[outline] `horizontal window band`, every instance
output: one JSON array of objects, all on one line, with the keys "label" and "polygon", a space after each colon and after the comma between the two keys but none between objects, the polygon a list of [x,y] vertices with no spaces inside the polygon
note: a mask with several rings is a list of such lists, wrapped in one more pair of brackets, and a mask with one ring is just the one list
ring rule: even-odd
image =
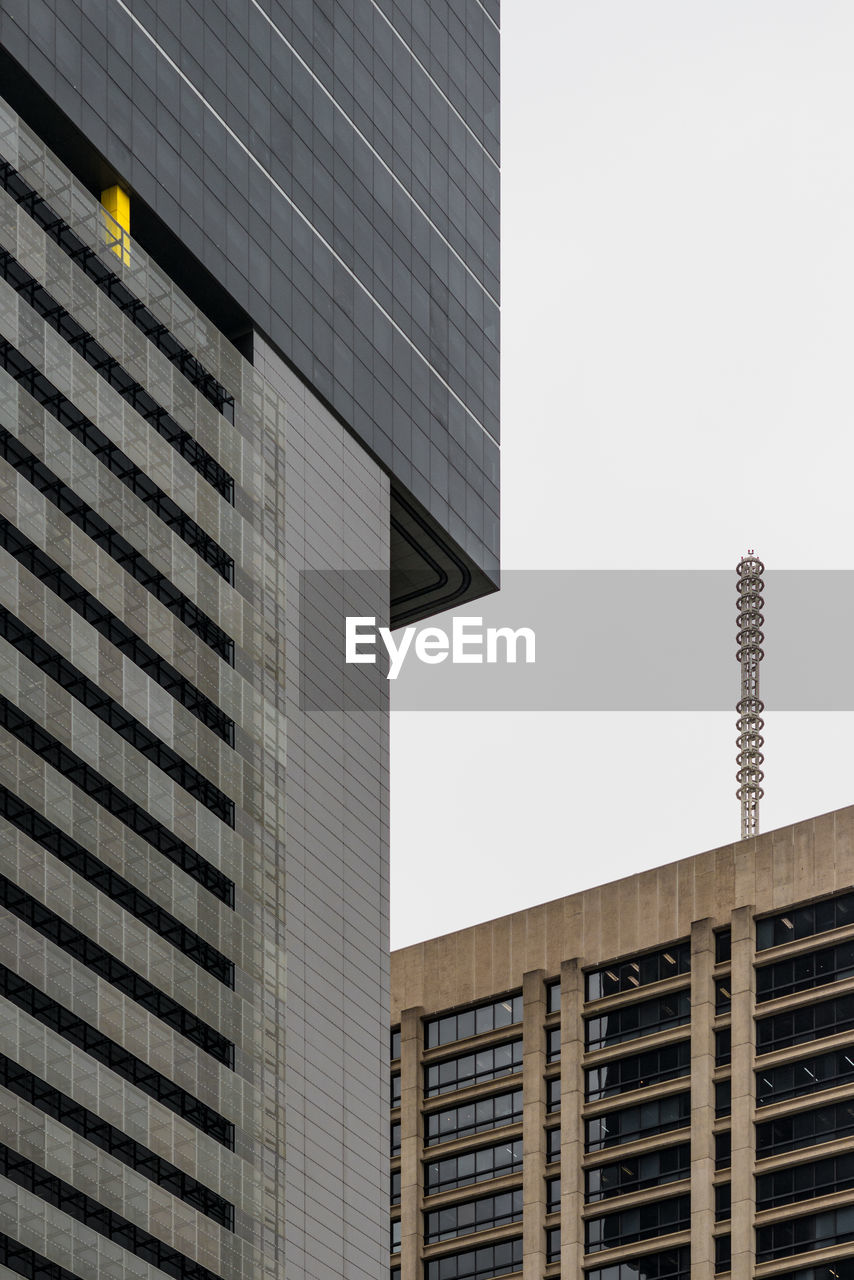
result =
[{"label": "horizontal window band", "polygon": [[132,1253],[176,1280],[221,1280],[215,1273],[106,1207],[86,1194],[0,1142],[0,1174],[19,1186]]},{"label": "horizontal window band", "polygon": [[230,907],[234,907],[234,883],[97,772],[8,700],[0,695],[0,727],[7,729],[11,734],[121,821],[170,861],[181,867],[186,873]]},{"label": "horizontal window band", "polygon": [[162,1188],[230,1231],[234,1229],[234,1206],[206,1186],[159,1156],[23,1067],[4,1055],[0,1055],[0,1085]]},{"label": "horizontal window band", "polygon": [[0,872],[0,904],[20,920],[124,994],[166,1025],[222,1064],[232,1069],[234,1065],[234,1044],[213,1028],[63,918],[28,893]]},{"label": "horizontal window band", "polygon": [[235,824],[235,804],[224,793],[101,689],[6,608],[0,605],[0,636],[41,671],[95,715],[196,800],[233,829]]},{"label": "horizontal window band", "polygon": [[100,515],[52,472],[47,465],[33,454],[9,431],[0,426],[0,456],[8,463],[101,548],[228,664],[234,666],[234,642],[228,635],[159,571]]},{"label": "horizontal window band", "polygon": [[234,577],[234,561],[216,541],[148,476],[56,387],[41,371],[7,340],[0,338],[0,367],[79,441],[168,527],[227,582],[232,585]]},{"label": "horizontal window band", "polygon": [[235,723],[217,706],[93,596],[5,518],[0,515],[0,546],[12,555],[16,561],[90,624],[125,656],[228,745],[234,747]]},{"label": "horizontal window band", "polygon": [[234,964],[216,949],[61,830],[4,786],[0,786],[0,815],[64,864],[70,867],[101,892],[230,989],[234,989]]},{"label": "horizontal window band", "polygon": [[0,158],[0,183],[7,192],[63,251],[102,291],[230,423],[234,423],[234,399],[220,383],[204,367],[127,287],[118,275],[109,268],[95,251],[88,247],[9,163]]},{"label": "horizontal window band", "polygon": [[7,1267],[16,1274],[25,1277],[29,1280],[83,1280],[83,1278],[46,1258],[5,1234],[0,1233],[0,1263]]},{"label": "horizontal window band", "polygon": [[33,309],[47,323],[78,352],[95,371],[128,402],[152,428],[172,445],[181,456],[223,497],[233,505],[234,497],[234,481],[221,465],[208,453],[190,433],[183,429],[167,411],[158,405],[151,394],[135,379],[71,315],[15,258],[9,251],[0,246],[0,275]]},{"label": "horizontal window band", "polygon": [[49,996],[4,965],[0,964],[0,995],[74,1045],[173,1112],[230,1150],[234,1150],[234,1126],[221,1115]]}]

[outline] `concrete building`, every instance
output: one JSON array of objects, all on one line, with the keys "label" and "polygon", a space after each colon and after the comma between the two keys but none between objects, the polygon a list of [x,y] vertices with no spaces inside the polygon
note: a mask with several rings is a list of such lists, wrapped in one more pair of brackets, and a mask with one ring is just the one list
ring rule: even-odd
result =
[{"label": "concrete building", "polygon": [[400,950],[392,955],[392,1274],[403,1280],[480,1280],[517,1273],[527,1280],[708,1280],[725,1274],[736,1280],[849,1280],[854,1274],[854,808],[848,808]]},{"label": "concrete building", "polygon": [[0,1273],[61,1280],[169,1276],[190,1280],[374,1278],[387,1267],[387,686],[380,671],[344,678],[344,618],[348,613],[404,621],[493,588],[497,580],[497,12],[493,0],[417,5],[410,18],[386,0],[365,4],[192,0],[0,0],[0,826]]}]

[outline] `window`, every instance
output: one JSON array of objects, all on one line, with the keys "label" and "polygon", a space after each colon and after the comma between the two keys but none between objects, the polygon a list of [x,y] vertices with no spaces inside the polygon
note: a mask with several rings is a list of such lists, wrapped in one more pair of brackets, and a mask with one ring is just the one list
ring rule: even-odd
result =
[{"label": "window", "polygon": [[546,1108],[549,1113],[554,1113],[560,1109],[561,1095],[561,1080],[559,1076],[546,1079]]},{"label": "window", "polygon": [[795,1253],[812,1251],[843,1243],[854,1238],[854,1203],[840,1208],[756,1228],[756,1259],[758,1263]]},{"label": "window", "polygon": [[715,1169],[719,1170],[731,1167],[731,1130],[714,1133],[715,1147]]},{"label": "window", "polygon": [[731,1237],[729,1233],[715,1238],[715,1274],[727,1273],[731,1268]]},{"label": "window", "polygon": [[558,1212],[560,1210],[561,1194],[561,1184],[559,1175],[554,1177],[546,1178],[546,1213]]},{"label": "window", "polygon": [[715,1030],[715,1066],[722,1066],[730,1064],[731,1060],[731,1028],[727,1027],[720,1030]]},{"label": "window", "polygon": [[678,1043],[616,1060],[599,1067],[587,1068],[586,1073],[586,1099],[592,1101],[648,1086],[688,1074],[690,1069],[690,1045],[687,1040]]},{"label": "window", "polygon": [[727,1182],[716,1185],[715,1190],[715,1221],[717,1222],[730,1220],[731,1214],[731,1183]]},{"label": "window", "polygon": [[425,1136],[425,1145],[431,1145],[455,1139],[472,1134],[520,1122],[522,1118],[522,1090],[519,1089],[426,1114],[424,1118]]},{"label": "window", "polygon": [[390,1127],[390,1152],[392,1157],[400,1155],[401,1149],[401,1121],[394,1121]]},{"label": "window", "polygon": [[687,1178],[690,1173],[690,1144],[684,1143],[595,1167],[586,1171],[586,1202],[591,1203]]},{"label": "window", "polygon": [[401,1032],[400,1028],[395,1028],[391,1030],[390,1039],[390,1056],[392,1061],[399,1059],[401,1055]]},{"label": "window", "polygon": [[560,980],[557,979],[546,983],[546,1010],[548,1014],[556,1013],[560,1013],[560,999],[561,993]]},{"label": "window", "polygon": [[646,1204],[622,1211],[608,1214],[588,1221],[585,1230],[587,1253],[611,1248],[683,1230],[690,1225],[690,1196],[686,1195]]},{"label": "window", "polygon": [[846,995],[769,1017],[757,1022],[757,1052],[761,1055],[788,1046],[832,1035],[851,1028],[854,1024],[854,995]]},{"label": "window", "polygon": [[390,1229],[390,1253],[396,1253],[400,1251],[401,1243],[401,1223],[400,1219],[396,1219],[391,1222]]},{"label": "window", "polygon": [[786,959],[757,970],[757,1002],[762,1002],[844,979],[854,974],[854,940]]},{"label": "window", "polygon": [[761,1107],[771,1103],[822,1090],[854,1081],[854,1047],[810,1057],[759,1072],[756,1077],[756,1090],[757,1104]]},{"label": "window", "polygon": [[546,1153],[547,1163],[552,1163],[559,1161],[561,1152],[561,1135],[560,1126],[546,1129],[546,1143],[547,1149]]},{"label": "window", "polygon": [[854,1188],[854,1153],[845,1153],[840,1155],[758,1176],[756,1180],[756,1199],[757,1211]]},{"label": "window", "polygon": [[690,971],[690,943],[686,942],[672,947],[600,968],[586,975],[586,1000],[591,1001],[667,979]]},{"label": "window", "polygon": [[546,1248],[546,1260],[547,1264],[559,1262],[561,1255],[561,1235],[559,1226],[547,1227],[545,1232]]},{"label": "window", "polygon": [[834,1259],[833,1262],[813,1267],[799,1268],[793,1271],[778,1272],[774,1274],[773,1280],[854,1280],[854,1258],[850,1257],[843,1259]]},{"label": "window", "polygon": [[690,1123],[690,1093],[686,1092],[613,1112],[586,1121],[586,1151],[591,1152],[638,1140],[652,1135],[682,1128]]},{"label": "window", "polygon": [[395,1205],[400,1204],[401,1198],[401,1170],[394,1170],[391,1172],[390,1187],[390,1204]]},{"label": "window", "polygon": [[549,1063],[560,1060],[561,1048],[561,1031],[560,1027],[554,1027],[546,1030],[546,1061]]},{"label": "window", "polygon": [[396,1073],[391,1076],[391,1106],[393,1109],[399,1107],[401,1103],[401,1078],[400,1073]]},{"label": "window", "polygon": [[729,963],[731,959],[731,929],[727,927],[719,930],[715,932],[715,964]]},{"label": "window", "polygon": [[623,1262],[599,1268],[594,1268],[585,1272],[585,1280],[690,1280],[690,1251],[688,1246],[629,1259]]},{"label": "window", "polygon": [[518,1138],[453,1156],[428,1162],[425,1167],[425,1194],[429,1195],[521,1171],[523,1155],[522,1139]]},{"label": "window", "polygon": [[725,1117],[731,1115],[731,1081],[728,1079],[715,1082],[715,1115],[719,1118]]},{"label": "window", "polygon": [[522,1238],[518,1237],[510,1240],[432,1259],[425,1263],[424,1270],[425,1280],[486,1280],[522,1269]]},{"label": "window", "polygon": [[801,907],[758,921],[756,925],[757,939],[755,944],[758,951],[846,926],[854,923],[854,893],[849,892],[820,902]]},{"label": "window", "polygon": [[424,1046],[428,1049],[519,1023],[522,1019],[522,997],[520,993],[505,998],[425,1021],[424,1032]]},{"label": "window", "polygon": [[586,1047],[588,1051],[623,1042],[687,1023],[690,1019],[690,991],[684,990],[672,994],[634,1003],[586,1020]]},{"label": "window", "polygon": [[513,1190],[457,1203],[424,1213],[426,1245],[444,1240],[521,1221],[523,1201],[522,1190],[518,1188]]},{"label": "window", "polygon": [[756,1146],[758,1159],[827,1142],[854,1134],[854,1102],[845,1101],[781,1117],[757,1125]]},{"label": "window", "polygon": [[731,1010],[731,979],[728,975],[727,977],[715,980],[715,1015],[721,1015]]},{"label": "window", "polygon": [[522,1066],[522,1038],[430,1064],[424,1067],[425,1096],[431,1097],[520,1071]]}]

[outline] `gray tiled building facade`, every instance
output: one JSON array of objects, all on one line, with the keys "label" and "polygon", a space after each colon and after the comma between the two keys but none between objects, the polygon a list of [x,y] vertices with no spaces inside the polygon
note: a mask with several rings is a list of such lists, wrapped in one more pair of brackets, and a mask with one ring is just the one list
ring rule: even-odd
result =
[{"label": "gray tiled building facade", "polygon": [[[434,4],[425,37],[422,13],[367,3],[263,8],[252,0],[200,7],[101,0],[57,6],[0,0],[0,1182],[0,1273],[48,1280],[376,1278],[388,1267],[388,709],[386,680],[371,668],[345,683],[339,666],[344,614],[403,620],[492,588],[498,566],[484,511],[496,512],[495,386],[483,371],[494,325],[477,298],[498,288],[483,156],[497,147],[486,87],[497,14],[471,0],[467,22]],[[130,191],[130,237],[98,199],[111,183]],[[369,238],[354,209],[371,198]],[[464,316],[452,299],[464,264]],[[463,212],[442,171],[465,193]]]}]

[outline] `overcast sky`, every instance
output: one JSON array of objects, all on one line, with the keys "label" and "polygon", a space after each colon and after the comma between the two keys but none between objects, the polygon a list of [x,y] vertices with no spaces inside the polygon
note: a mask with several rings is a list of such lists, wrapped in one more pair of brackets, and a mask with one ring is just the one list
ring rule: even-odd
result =
[{"label": "overcast sky", "polygon": [[[837,0],[505,0],[503,19],[503,370],[502,443],[503,561],[506,568],[729,568],[752,546],[773,569],[854,568],[852,496],[854,485],[854,4]],[[395,712],[392,717],[392,946],[400,946],[725,843],[740,832],[734,773],[734,714],[456,713]],[[766,712],[764,831],[854,801],[854,715],[774,713]],[[733,701],[739,670],[733,657]]]}]

